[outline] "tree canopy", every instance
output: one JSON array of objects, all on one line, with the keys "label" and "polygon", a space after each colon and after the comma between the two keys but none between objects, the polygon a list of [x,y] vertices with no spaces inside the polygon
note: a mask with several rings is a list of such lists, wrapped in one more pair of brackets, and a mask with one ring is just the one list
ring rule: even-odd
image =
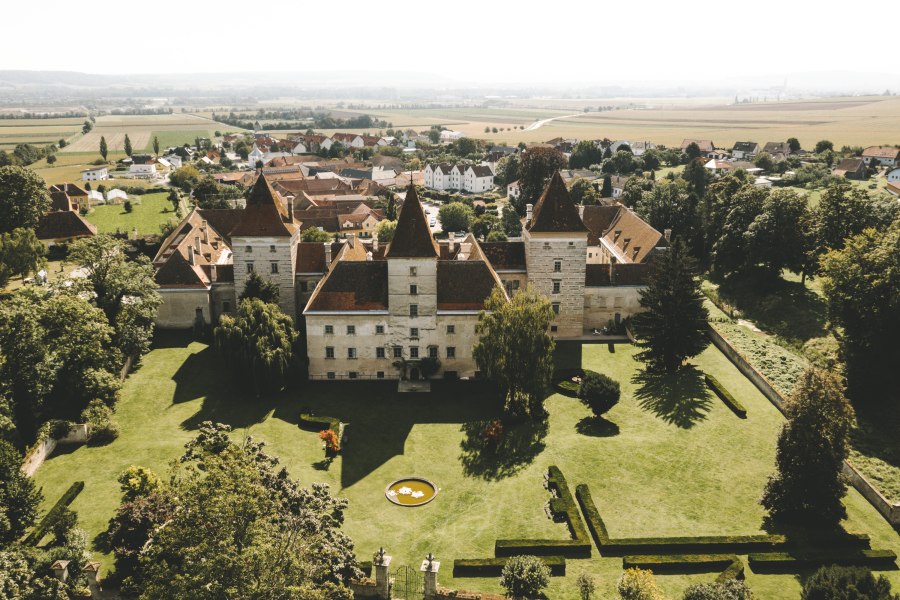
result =
[{"label": "tree canopy", "polygon": [[84,279],[77,279],[71,290],[77,293],[84,292],[93,295],[93,301],[104,313],[115,331],[113,343],[125,356],[140,355],[148,352],[158,307],[161,302],[154,276],[154,269],[148,258],[141,254],[129,256],[131,249],[126,242],[106,234],[79,239],[70,246],[69,260],[80,267],[85,273]]},{"label": "tree canopy", "polygon": [[484,310],[480,313],[476,331],[479,338],[473,349],[473,356],[480,370],[499,385],[505,397],[505,406],[508,413],[520,416],[543,416],[543,395],[549,384],[553,370],[552,357],[556,342],[547,333],[554,315],[550,302],[530,287],[516,292],[509,301],[502,289],[497,287],[486,302]]},{"label": "tree canopy", "polygon": [[304,242],[326,242],[331,241],[332,235],[326,231],[323,230],[316,227],[310,227],[303,230],[301,234],[301,240]]},{"label": "tree canopy", "polygon": [[33,230],[24,228],[17,228],[10,232],[0,234],[0,288],[5,286],[10,276],[16,275],[24,277],[30,273],[35,273],[46,264],[44,246],[38,239]]},{"label": "tree canopy", "polygon": [[535,204],[544,190],[553,174],[568,167],[568,162],[563,153],[555,148],[535,147],[525,151],[520,155],[518,176],[519,188],[519,197],[509,199],[521,217],[525,215],[527,204]]},{"label": "tree canopy", "polygon": [[32,170],[17,166],[2,166],[0,170],[0,233],[6,233],[18,228],[34,229],[43,215],[50,209],[51,200],[44,181],[41,177]]},{"label": "tree canopy", "polygon": [[228,371],[242,374],[241,380],[248,383],[257,395],[279,390],[286,384],[293,356],[293,345],[297,338],[291,318],[283,313],[276,305],[267,303],[255,298],[241,300],[236,316],[222,315],[214,332],[216,347],[223,354]]},{"label": "tree canopy", "polygon": [[637,345],[641,350],[636,356],[647,363],[650,368],[672,372],[680,368],[686,359],[695,356],[704,350],[710,343],[706,333],[708,312],[704,306],[696,270],[696,262],[689,255],[683,242],[676,242],[670,248],[654,258],[647,287],[640,291],[640,304],[644,311],[635,316],[632,321]]},{"label": "tree canopy", "polygon": [[380,244],[381,243],[390,243],[392,240],[396,229],[397,221],[395,220],[383,220],[376,227],[376,236]]},{"label": "tree canopy", "polygon": [[468,231],[474,216],[474,212],[472,208],[461,202],[451,202],[441,206],[439,210],[439,217],[442,229],[447,232]]},{"label": "tree canopy", "polygon": [[280,292],[278,284],[264,277],[258,271],[252,271],[245,282],[244,288],[238,299],[240,301],[247,299],[258,299],[265,303],[274,304],[278,304],[280,297]]},{"label": "tree canopy", "polygon": [[834,530],[847,515],[842,501],[847,487],[841,474],[843,461],[849,453],[849,434],[854,421],[854,413],[844,396],[841,384],[836,375],[810,368],[802,377],[784,407],[787,420],[778,438],[776,453],[776,473],[769,478],[760,503],[768,510],[770,518],[777,523],[802,524],[828,530]]}]

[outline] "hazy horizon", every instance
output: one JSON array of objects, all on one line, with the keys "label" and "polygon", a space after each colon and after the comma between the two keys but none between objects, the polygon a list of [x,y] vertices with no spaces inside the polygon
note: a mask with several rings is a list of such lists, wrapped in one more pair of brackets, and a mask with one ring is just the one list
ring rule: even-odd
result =
[{"label": "hazy horizon", "polygon": [[[876,24],[870,11],[835,11],[794,2],[761,0],[748,9],[703,7],[651,0],[635,8],[633,4],[600,5],[568,1],[554,2],[542,11],[466,1],[454,3],[452,9],[403,0],[374,4],[351,0],[342,3],[337,14],[302,3],[272,0],[263,11],[247,10],[245,3],[201,1],[179,4],[177,12],[149,11],[139,16],[114,0],[96,0],[89,5],[52,0],[45,3],[15,4],[2,29],[7,47],[29,49],[0,59],[0,70],[57,71],[113,76],[253,75],[266,80],[270,75],[300,73],[311,80],[333,81],[332,74],[359,72],[388,86],[410,83],[441,87],[592,86],[728,87],[753,85],[840,89],[883,86],[884,90],[900,88],[900,71],[878,63],[863,51],[871,37],[870,26],[900,17],[900,3],[878,8]],[[39,28],[42,38],[64,41],[64,46],[34,43],[34,31]]]}]

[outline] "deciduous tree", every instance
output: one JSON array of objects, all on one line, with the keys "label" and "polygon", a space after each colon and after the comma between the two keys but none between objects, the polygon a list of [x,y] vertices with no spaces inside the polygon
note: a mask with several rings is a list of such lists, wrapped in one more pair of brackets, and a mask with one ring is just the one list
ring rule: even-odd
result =
[{"label": "deciduous tree", "polygon": [[573,149],[569,159],[569,168],[574,169],[584,169],[596,164],[600,164],[603,159],[603,151],[592,140],[582,140],[577,143]]},{"label": "deciduous tree", "polygon": [[510,201],[520,216],[525,216],[526,204],[535,204],[552,176],[561,169],[567,168],[568,162],[563,153],[555,148],[534,147],[524,151],[520,156],[518,179],[520,192],[518,198],[510,198]]},{"label": "deciduous tree", "polygon": [[508,205],[503,208],[502,212],[501,221],[504,233],[509,237],[519,237],[522,232],[522,225],[521,218],[512,206]]},{"label": "deciduous tree", "polygon": [[846,492],[846,484],[841,474],[843,460],[847,457],[849,449],[849,435],[854,419],[853,411],[844,396],[841,384],[836,375],[810,368],[802,377],[784,407],[787,420],[778,438],[776,454],[776,473],[769,477],[760,503],[768,510],[771,519],[777,523],[802,524],[825,530],[835,529],[847,515],[842,500]]},{"label": "deciduous tree", "polygon": [[125,134],[124,141],[124,150],[127,156],[132,157],[133,151],[132,144],[128,135],[129,134]]},{"label": "deciduous tree", "polygon": [[257,395],[279,390],[287,383],[289,371],[293,357],[293,346],[297,336],[292,320],[275,305],[265,303],[258,299],[246,299],[241,301],[236,316],[223,315],[214,331],[216,346],[223,356],[229,371],[242,374],[242,381],[246,381]]},{"label": "deciduous tree", "polygon": [[439,217],[443,231],[449,232],[462,231],[468,231],[470,227],[471,222],[474,217],[474,212],[472,208],[460,202],[451,202],[441,206],[439,210]]},{"label": "deciduous tree", "polygon": [[30,273],[35,273],[46,264],[44,246],[38,239],[33,230],[24,228],[18,228],[8,233],[0,234],[0,288],[5,286],[10,276],[16,275],[24,277]]},{"label": "deciduous tree", "polygon": [[105,313],[110,324],[115,329],[114,344],[126,356],[140,355],[148,351],[153,331],[157,308],[161,302],[154,276],[154,269],[147,257],[140,254],[130,258],[128,244],[105,233],[76,241],[70,247],[69,260],[83,269],[86,276],[70,288],[75,294],[82,291],[93,294],[93,301]]},{"label": "deciduous tree", "polygon": [[279,304],[280,293],[278,284],[262,276],[256,271],[251,272],[246,281],[242,292],[239,297],[239,302],[248,299],[257,299],[268,304]]},{"label": "deciduous tree", "polygon": [[5,166],[0,168],[0,233],[6,233],[18,228],[34,229],[43,215],[49,210],[51,202],[44,180],[32,170],[16,166]]},{"label": "deciduous tree", "polygon": [[841,356],[845,362],[850,395],[855,401],[871,403],[897,401],[900,397],[900,378],[897,367],[900,362],[897,340],[900,335],[900,218],[885,233],[871,228],[847,240],[843,249],[830,251],[821,260],[823,288],[827,302],[829,320],[840,328],[838,338]]},{"label": "deciduous tree", "polygon": [[36,519],[38,507],[42,499],[41,491],[36,488],[34,481],[21,471],[22,455],[7,441],[0,439],[0,542],[5,543],[12,542],[22,536],[26,529],[32,525]]},{"label": "deciduous tree", "polygon": [[332,239],[332,235],[321,229],[314,227],[309,227],[301,232],[301,240],[304,242],[327,242]]},{"label": "deciduous tree", "polygon": [[376,236],[380,244],[381,243],[389,243],[392,241],[396,228],[397,223],[396,220],[383,220],[376,227]]},{"label": "deciduous tree", "polygon": [[543,395],[551,379],[553,368],[552,357],[556,342],[547,334],[554,314],[549,301],[531,288],[518,291],[509,301],[501,288],[497,287],[485,304],[485,310],[480,313],[476,331],[479,338],[473,349],[473,356],[480,370],[499,385],[505,397],[505,406],[508,413],[521,416],[541,417],[545,414],[543,408]]},{"label": "deciduous tree", "polygon": [[814,573],[805,581],[801,594],[801,600],[900,600],[900,595],[893,594],[890,581],[883,575],[879,575],[877,579],[869,569],[862,567],[849,567],[834,565],[822,567]]}]

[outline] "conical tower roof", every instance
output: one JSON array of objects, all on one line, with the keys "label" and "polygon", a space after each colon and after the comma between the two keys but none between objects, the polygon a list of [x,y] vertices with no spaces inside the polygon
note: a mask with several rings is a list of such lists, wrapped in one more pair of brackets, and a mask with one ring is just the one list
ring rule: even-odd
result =
[{"label": "conical tower roof", "polygon": [[388,247],[386,254],[386,258],[435,258],[439,256],[439,248],[431,233],[424,210],[419,200],[415,187],[410,184],[399,216],[394,236]]},{"label": "conical tower roof", "polygon": [[260,174],[249,195],[239,223],[230,234],[235,237],[291,237],[296,231],[296,227],[290,218],[285,204],[271,186],[264,175]]},{"label": "conical tower roof", "polygon": [[556,172],[533,209],[532,218],[527,227],[528,231],[536,233],[565,232],[587,232],[588,230],[579,215],[578,210],[572,201],[567,188],[559,172]]}]

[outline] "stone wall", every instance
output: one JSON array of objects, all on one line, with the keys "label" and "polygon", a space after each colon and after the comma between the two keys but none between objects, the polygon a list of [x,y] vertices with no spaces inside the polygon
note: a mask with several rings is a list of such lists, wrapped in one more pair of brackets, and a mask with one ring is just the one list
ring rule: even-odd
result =
[{"label": "stone wall", "polygon": [[641,312],[639,291],[644,288],[637,286],[606,286],[604,287],[586,287],[584,291],[585,296],[584,303],[584,326],[586,330],[599,329],[608,325],[609,320],[615,321],[615,315],[619,314],[621,320]]},{"label": "stone wall", "polygon": [[[326,378],[329,372],[335,373],[335,379],[349,379],[349,372],[355,372],[360,379],[377,378],[378,372],[382,372],[385,379],[399,379],[399,370],[392,365],[397,360],[392,351],[396,345],[402,349],[402,355],[408,362],[411,358],[410,346],[419,348],[419,359],[428,356],[430,347],[436,347],[441,365],[437,378],[445,371],[455,371],[459,377],[473,377],[476,367],[471,351],[477,340],[475,329],[478,319],[477,311],[443,313],[427,318],[412,319],[380,311],[360,314],[331,314],[309,313],[305,315],[310,378]],[[414,339],[410,337],[410,327],[420,327],[418,337]],[[334,348],[334,359],[325,358],[327,347]],[[356,349],[356,359],[348,359],[348,351],[351,347]],[[455,348],[455,358],[447,358],[447,347]],[[384,358],[377,358],[378,347],[384,348]],[[348,324],[356,328],[353,334],[347,334]],[[325,333],[328,325],[332,326],[333,334]],[[376,333],[378,325],[382,325],[384,333]],[[454,333],[447,333],[449,324],[453,327]],[[431,325],[422,328],[423,322]]]},{"label": "stone wall", "polygon": [[353,594],[354,598],[378,598],[379,596],[376,581],[370,578],[361,578],[363,579],[351,581],[349,586]]},{"label": "stone wall", "polygon": [[[525,245],[526,262],[529,282],[537,292],[547,297],[558,309],[558,315],[552,323],[551,328],[556,327],[555,333],[559,337],[573,337],[582,336],[584,329],[584,299],[587,244],[587,233],[532,233],[526,230],[523,234]],[[554,283],[559,283],[559,292],[554,292]],[[560,263],[560,270],[556,270],[556,262]]]},{"label": "stone wall", "polygon": [[[253,263],[253,270],[279,286],[280,295],[279,306],[284,313],[296,318],[297,313],[294,289],[295,279],[294,272],[298,234],[292,238],[284,237],[233,237],[231,245],[233,254],[234,286],[237,296],[242,292],[249,273],[248,264]],[[277,265],[278,273],[272,273],[272,263]]]},{"label": "stone wall", "polygon": [[205,288],[191,289],[171,289],[161,288],[159,291],[162,301],[158,309],[156,319],[156,326],[162,329],[190,329],[194,324],[198,307],[202,312],[205,324],[211,323],[209,291]]},{"label": "stone wall", "polygon": [[86,424],[74,424],[70,429],[68,434],[64,437],[58,440],[49,437],[46,439],[35,444],[25,458],[20,469],[28,476],[32,476],[43,463],[52,453],[59,444],[71,444],[86,443],[90,433],[90,427]]},{"label": "stone wall", "polygon": [[[760,391],[768,399],[783,413],[786,400],[763,375],[756,370],[723,336],[710,325],[708,325],[708,334],[713,344],[726,355],[729,359]],[[855,469],[849,461],[844,461],[842,472],[854,487],[869,501],[888,522],[895,526],[900,525],[900,502],[892,503],[886,498],[860,473]]]}]

